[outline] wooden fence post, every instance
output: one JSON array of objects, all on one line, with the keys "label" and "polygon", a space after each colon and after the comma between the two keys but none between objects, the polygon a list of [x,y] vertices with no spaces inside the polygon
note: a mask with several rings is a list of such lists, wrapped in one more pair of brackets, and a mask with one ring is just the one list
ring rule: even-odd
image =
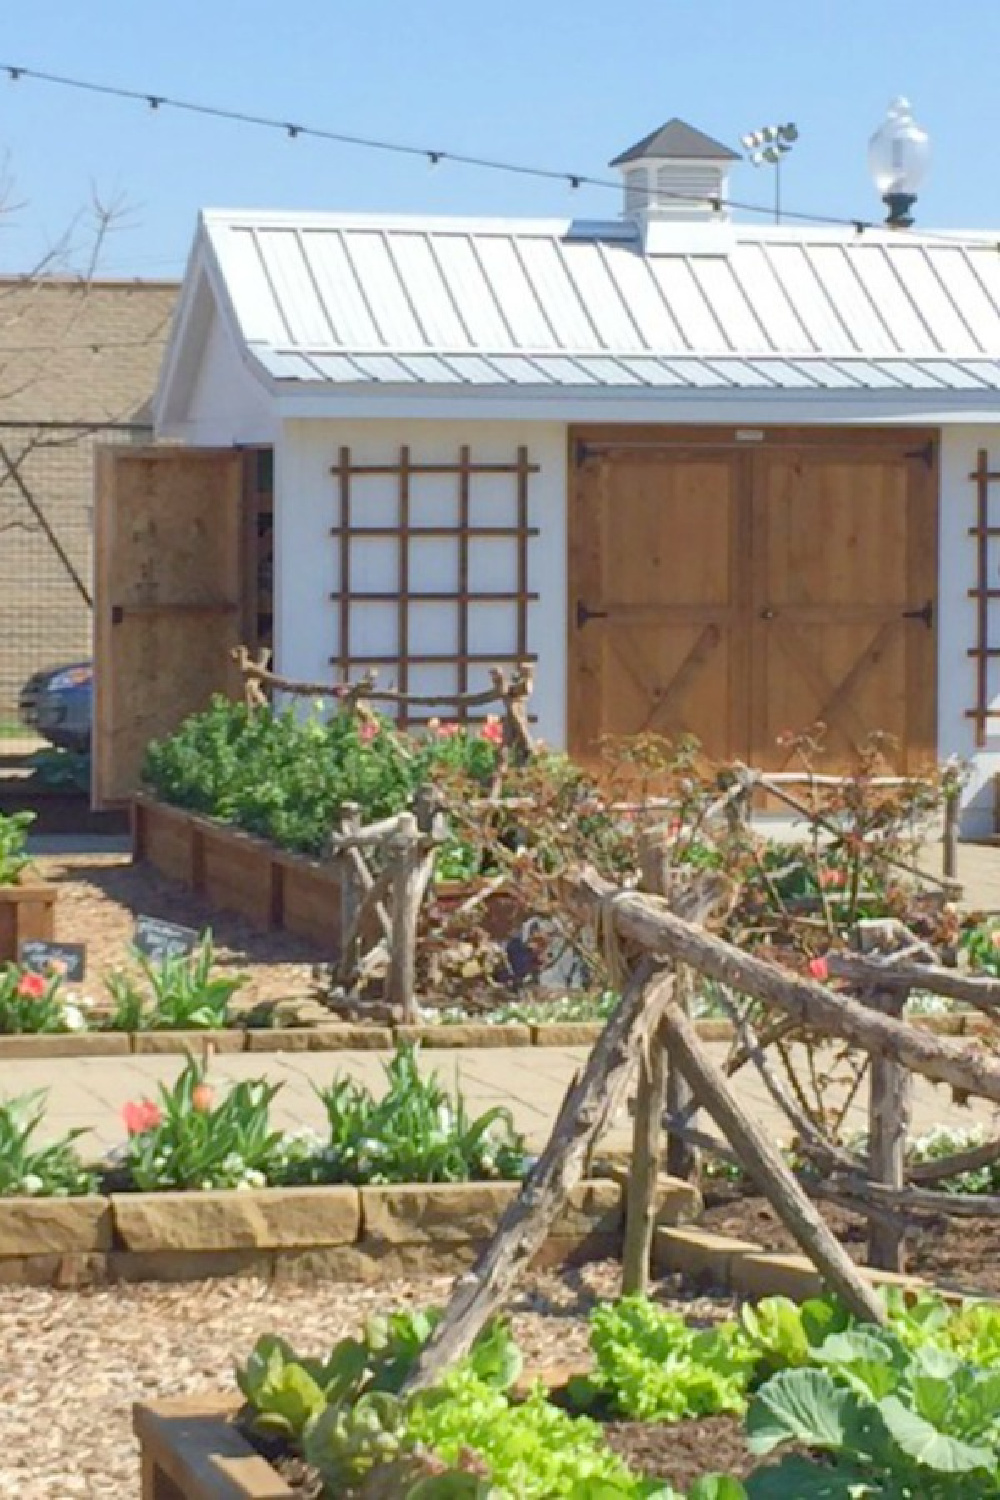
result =
[{"label": "wooden fence post", "polygon": [[693,1025],[677,1006],[667,1002],[661,1024],[671,1049],[724,1137],[792,1235],[826,1281],[854,1315],[867,1322],[886,1323],[886,1313],[875,1292],[862,1278],[849,1256],[810,1201],[773,1142],[737,1100],[730,1085],[698,1037]]},{"label": "wooden fence post", "polygon": [[[909,1071],[892,1057],[873,1053],[870,1064],[869,1134],[869,1161],[872,1180],[898,1192],[906,1186],[905,1166],[907,1138],[911,1109],[912,1086]],[[906,1255],[904,1221],[880,1215],[870,1217],[868,1231],[868,1261],[872,1266],[897,1272],[904,1272]],[[882,991],[871,994],[869,1001],[873,1009],[897,1018],[902,1018],[908,991]]]},{"label": "wooden fence post", "polygon": [[943,854],[943,876],[947,880],[958,884],[958,851],[960,820],[960,787],[949,786],[945,792],[944,801]]},{"label": "wooden fence post", "polygon": [[[681,1113],[694,1101],[690,1087],[682,1072],[668,1061],[663,1033],[655,1031],[641,1052],[636,1096],[632,1152],[626,1202],[626,1220],[623,1253],[623,1294],[646,1293],[650,1281],[651,1253],[656,1221],[656,1204],[663,1143],[662,1123],[665,1108],[670,1116]],[[644,830],[639,838],[640,889],[658,895],[668,895],[677,872],[672,863],[669,837],[661,827]],[[667,1137],[667,1170],[688,1179],[697,1168],[696,1154],[684,1139],[674,1132]],[[688,1006],[690,972],[682,965],[676,969],[675,1002]]]},{"label": "wooden fence post", "polygon": [[[340,877],[340,925],[341,945],[339,971],[346,988],[351,982],[357,970],[359,947],[359,933],[350,936],[360,906],[364,895],[350,850],[345,850],[339,855]],[[360,805],[353,803],[344,803],[341,808],[340,833],[346,837],[357,834],[362,825]]]},{"label": "wooden fence post", "polygon": [[424,891],[421,868],[420,837],[416,815],[403,812],[398,819],[398,829],[391,841],[390,858],[392,875],[390,908],[391,928],[389,967],[386,982],[386,1002],[399,1012],[408,1024],[416,1021],[415,994],[416,941],[419,911]]}]

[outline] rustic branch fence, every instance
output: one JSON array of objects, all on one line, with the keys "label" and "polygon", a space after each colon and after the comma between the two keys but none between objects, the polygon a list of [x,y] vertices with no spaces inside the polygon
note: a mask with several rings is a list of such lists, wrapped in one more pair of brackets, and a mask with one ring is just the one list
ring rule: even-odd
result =
[{"label": "rustic branch fence", "polygon": [[[872,1006],[742,951],[709,930],[731,895],[719,875],[689,876],[660,891],[619,889],[589,871],[577,871],[566,883],[566,897],[581,921],[600,922],[622,972],[622,998],[564,1103],[548,1143],[480,1260],[460,1282],[409,1384],[415,1389],[432,1385],[449,1363],[463,1355],[540,1246],[638,1073],[640,1079],[628,1200],[623,1280],[626,1291],[647,1286],[662,1141],[659,1110],[668,1075],[676,1070],[692,1093],[691,1103],[662,1119],[667,1132],[738,1164],[753,1178],[799,1246],[850,1310],[865,1321],[885,1322],[885,1307],[823,1219],[812,1196],[848,1203],[886,1231],[922,1214],[1000,1215],[1000,1198],[940,1193],[922,1185],[1000,1158],[1000,1140],[909,1171],[901,1166],[899,1090],[882,1088],[882,1140],[864,1158],[813,1135],[811,1146],[824,1160],[824,1177],[814,1183],[801,1180],[739,1101],[729,1079],[748,1062],[758,1061],[766,1039],[745,1034],[724,1070],[717,1067],[687,1016],[677,987],[685,968],[754,998],[779,1015],[768,1040],[792,1028],[847,1041],[902,1075],[914,1072],[949,1085],[960,1094],[1000,1101],[1000,1063],[972,1046],[928,1033],[900,1018],[883,997],[905,993],[918,973],[921,988],[970,1000],[991,1014],[1000,1011],[1000,981],[958,975],[931,962],[913,963],[914,942],[890,954],[847,954],[838,962],[856,987],[881,999]],[[695,1105],[710,1114],[719,1136],[691,1125]],[[901,1240],[885,1242],[894,1254]],[[891,1171],[900,1181],[881,1181]]]},{"label": "rustic branch fence", "polygon": [[[328,855],[340,863],[340,953],[331,973],[332,984],[344,997],[358,996],[370,980],[384,978],[383,1004],[394,1017],[409,1023],[416,1020],[416,951],[420,912],[432,882],[436,850],[448,839],[448,818],[439,794],[434,787],[418,788],[411,809],[363,827],[360,808],[352,803],[342,808],[340,826],[328,839]],[[509,676],[501,667],[490,669],[491,687],[479,692],[448,695],[420,695],[378,687],[376,673],[370,672],[354,684],[334,685],[293,681],[269,671],[270,652],[262,649],[254,658],[244,645],[232,652],[244,685],[245,702],[251,712],[268,705],[267,691],[294,697],[331,700],[363,721],[372,717],[371,704],[382,703],[402,709],[408,718],[412,709],[442,708],[467,722],[470,711],[498,707],[502,733],[492,793],[498,794],[504,769],[529,757],[533,749],[528,708],[533,682],[531,666],[519,664]]]}]

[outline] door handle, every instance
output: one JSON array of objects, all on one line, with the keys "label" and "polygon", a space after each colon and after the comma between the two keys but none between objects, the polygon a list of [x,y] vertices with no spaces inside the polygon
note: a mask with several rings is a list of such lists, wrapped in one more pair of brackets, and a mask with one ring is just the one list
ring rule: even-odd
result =
[{"label": "door handle", "polygon": [[934,609],[932,600],[928,600],[922,608],[902,612],[902,618],[907,619],[921,619],[928,629],[932,629]]},{"label": "door handle", "polygon": [[771,608],[765,608],[760,611],[760,619],[767,621],[777,618],[777,611]]},{"label": "door handle", "polygon": [[581,629],[590,619],[606,619],[609,611],[603,610],[592,610],[582,601],[578,601],[576,605],[575,617],[577,629]]}]

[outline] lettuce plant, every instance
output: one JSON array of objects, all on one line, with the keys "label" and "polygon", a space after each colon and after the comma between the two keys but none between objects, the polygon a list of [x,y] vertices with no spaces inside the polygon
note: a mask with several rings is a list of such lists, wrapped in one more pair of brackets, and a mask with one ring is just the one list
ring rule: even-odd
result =
[{"label": "lettuce plant", "polygon": [[44,1091],[36,1091],[0,1103],[0,1196],[62,1197],[86,1194],[96,1190],[95,1176],[85,1168],[74,1148],[74,1141],[86,1131],[77,1129],[44,1146],[36,1145],[33,1138],[44,1117]]},{"label": "lettuce plant", "polygon": [[581,1407],[606,1404],[617,1414],[640,1421],[669,1421],[724,1412],[740,1414],[744,1411],[747,1388],[758,1359],[758,1351],[732,1322],[701,1330],[692,1327],[681,1317],[640,1296],[628,1296],[613,1304],[599,1306],[591,1316],[590,1341],[596,1364],[595,1376],[571,1381],[570,1398]]}]

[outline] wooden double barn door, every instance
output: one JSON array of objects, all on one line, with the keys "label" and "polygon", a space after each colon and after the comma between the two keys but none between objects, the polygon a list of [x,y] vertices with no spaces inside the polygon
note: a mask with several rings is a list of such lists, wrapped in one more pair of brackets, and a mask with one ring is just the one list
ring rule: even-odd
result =
[{"label": "wooden double barn door", "polygon": [[827,769],[846,769],[874,730],[893,736],[898,770],[914,769],[936,755],[937,479],[934,434],[924,431],[767,430],[753,433],[619,429],[580,430],[571,435],[569,737],[573,754],[592,761],[601,735],[693,733],[709,755],[777,769],[788,761],[778,737],[822,721],[827,727]]}]

